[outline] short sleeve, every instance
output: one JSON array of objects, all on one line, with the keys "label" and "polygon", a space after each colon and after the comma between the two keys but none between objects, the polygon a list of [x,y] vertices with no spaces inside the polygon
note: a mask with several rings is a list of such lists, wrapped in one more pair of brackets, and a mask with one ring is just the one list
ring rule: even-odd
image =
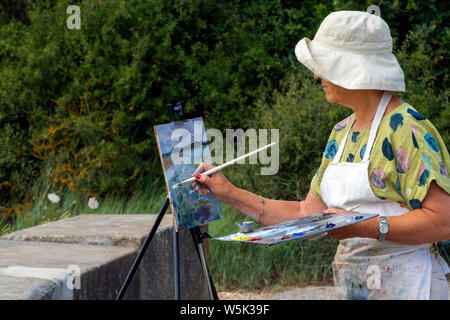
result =
[{"label": "short sleeve", "polygon": [[450,193],[450,180],[448,174],[450,163],[449,153],[442,138],[437,130],[432,123],[410,106],[409,105],[405,112],[393,114],[390,119],[391,134],[383,142],[383,151],[384,155],[389,157],[391,153],[395,160],[397,175],[395,186],[402,198],[405,205],[411,210],[416,209],[421,207],[422,202],[426,196],[430,185],[432,181],[436,181],[439,186],[448,193]]},{"label": "short sleeve", "polygon": [[[322,163],[317,170],[311,182],[310,187],[311,192],[312,192],[317,199],[323,202],[323,200],[321,196],[320,187],[321,179],[322,181],[323,172],[321,172]],[[323,158],[322,161],[323,163]]]}]

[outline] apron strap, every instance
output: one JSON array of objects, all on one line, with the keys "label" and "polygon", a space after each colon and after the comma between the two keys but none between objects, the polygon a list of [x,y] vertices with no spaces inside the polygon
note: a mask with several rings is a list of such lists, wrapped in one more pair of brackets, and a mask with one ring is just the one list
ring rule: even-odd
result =
[{"label": "apron strap", "polygon": [[371,151],[377,132],[380,123],[383,115],[392,96],[392,93],[388,91],[385,91],[381,99],[376,112],[371,128],[367,145],[365,151],[363,161],[367,161],[369,158]]}]

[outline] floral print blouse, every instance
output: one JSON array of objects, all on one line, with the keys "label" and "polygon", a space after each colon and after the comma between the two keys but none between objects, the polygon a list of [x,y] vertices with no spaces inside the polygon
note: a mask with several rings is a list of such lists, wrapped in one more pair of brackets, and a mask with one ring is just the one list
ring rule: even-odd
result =
[{"label": "floral print blouse", "polygon": [[[438,185],[448,193],[450,193],[450,180],[448,174],[450,167],[450,160],[449,153],[439,133],[432,123],[405,101],[402,105],[391,111],[382,118],[371,152],[368,176],[373,193],[379,198],[394,201],[411,210],[421,207],[422,202],[426,195],[431,182],[435,180]],[[335,125],[330,136],[323,155],[322,162],[311,183],[311,190],[318,199],[322,200],[320,188],[321,180],[328,165],[333,159],[346,132],[354,117],[354,114]],[[370,130],[369,128],[361,131],[350,132],[340,162],[361,162],[365,152]]]}]

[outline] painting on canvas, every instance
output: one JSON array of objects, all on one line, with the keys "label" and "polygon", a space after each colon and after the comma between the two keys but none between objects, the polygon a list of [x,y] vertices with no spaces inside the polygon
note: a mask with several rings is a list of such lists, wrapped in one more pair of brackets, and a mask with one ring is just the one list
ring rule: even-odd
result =
[{"label": "painting on canvas", "polygon": [[222,212],[220,202],[208,192],[204,195],[191,189],[189,183],[180,186],[174,189],[174,185],[191,177],[195,170],[201,162],[211,163],[211,156],[207,141],[203,118],[197,118],[154,126],[161,161],[162,165],[167,189],[169,194],[172,212],[174,216],[174,220],[177,231],[185,230],[197,226],[222,218]]}]

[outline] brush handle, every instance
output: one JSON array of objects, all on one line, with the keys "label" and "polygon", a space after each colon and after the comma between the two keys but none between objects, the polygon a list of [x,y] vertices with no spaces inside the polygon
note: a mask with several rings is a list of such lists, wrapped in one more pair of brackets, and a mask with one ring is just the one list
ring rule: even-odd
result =
[{"label": "brush handle", "polygon": [[[227,162],[223,164],[206,171],[201,173],[203,175],[210,175],[241,160],[266,149],[276,144],[276,142],[274,142],[261,148],[248,153],[233,160]],[[195,177],[193,177],[178,183],[173,186],[173,188],[174,188],[182,184],[191,182],[196,181]]]}]

